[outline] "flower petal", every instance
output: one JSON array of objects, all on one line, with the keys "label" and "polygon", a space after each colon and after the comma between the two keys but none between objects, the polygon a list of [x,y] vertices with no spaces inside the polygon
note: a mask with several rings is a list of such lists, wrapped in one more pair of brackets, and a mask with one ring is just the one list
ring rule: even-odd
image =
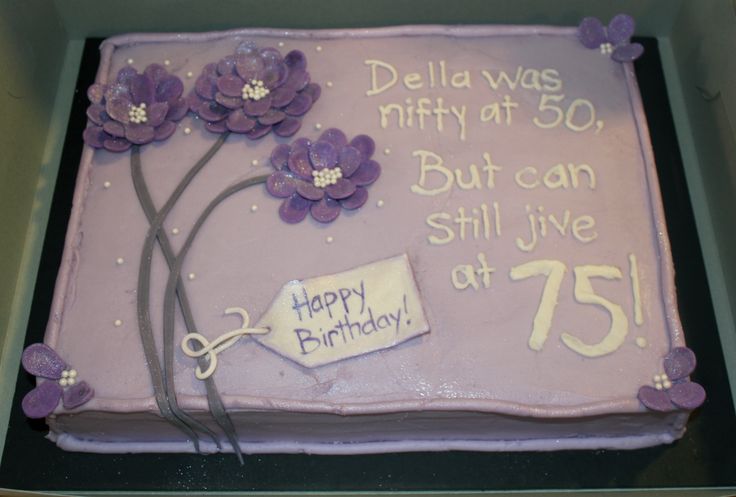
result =
[{"label": "flower petal", "polygon": [[278,123],[274,127],[274,133],[278,136],[282,137],[286,137],[293,136],[299,130],[301,126],[301,122],[298,118],[287,116],[285,119]]},{"label": "flower petal", "polygon": [[355,186],[363,186],[368,185],[376,181],[380,175],[381,171],[380,165],[375,160],[368,160],[370,161],[363,162],[356,172],[349,179],[357,185]]},{"label": "flower petal", "polygon": [[195,81],[195,90],[198,95],[204,99],[210,100],[214,99],[215,94],[217,90],[217,81],[214,77],[202,75]]},{"label": "flower petal", "polygon": [[706,397],[706,393],[703,387],[697,383],[689,381],[673,385],[667,392],[672,403],[681,409],[692,410],[702,405]]},{"label": "flower petal", "polygon": [[279,86],[287,77],[287,69],[281,64],[270,64],[265,67],[262,73],[262,78],[264,86],[269,89],[273,89]]},{"label": "flower petal", "polygon": [[360,151],[362,156],[362,161],[366,161],[372,157],[375,151],[375,142],[370,136],[366,135],[358,135],[351,140],[350,145],[354,147]]},{"label": "flower petal", "polygon": [[103,105],[97,104],[93,104],[88,107],[86,112],[87,116],[91,122],[101,127],[109,118],[107,114]]},{"label": "flower petal", "polygon": [[318,84],[314,83],[309,83],[301,92],[307,95],[312,99],[312,103],[314,103],[318,100],[321,95],[321,88]]},{"label": "flower petal", "polygon": [[349,179],[343,178],[339,178],[335,184],[330,185],[325,188],[326,193],[332,198],[338,200],[347,198],[355,193],[356,189],[355,183]]},{"label": "flower petal", "polygon": [[24,369],[29,373],[35,376],[56,380],[61,378],[61,372],[69,367],[54,350],[46,344],[40,343],[35,343],[27,347],[22,354],[22,364]]},{"label": "flower petal", "polygon": [[171,121],[177,122],[181,120],[185,116],[189,109],[189,106],[187,100],[183,98],[179,98],[169,102],[169,109],[165,119]]},{"label": "flower petal", "polygon": [[628,41],[635,31],[635,21],[630,15],[624,14],[619,14],[613,17],[609,23],[607,31],[607,39],[611,44],[616,45]]},{"label": "flower petal", "polygon": [[165,78],[169,76],[168,72],[165,67],[160,64],[154,63],[149,65],[145,68],[144,72],[156,85]]},{"label": "flower petal", "polygon": [[196,91],[193,91],[188,94],[186,98],[187,104],[189,108],[192,112],[199,113],[199,108],[203,105],[208,101],[202,98]]},{"label": "flower petal", "polygon": [[337,164],[338,156],[337,150],[335,148],[330,142],[320,140],[313,144],[310,150],[309,156],[311,163],[315,170],[320,170],[326,168],[332,168]]},{"label": "flower petal", "polygon": [[586,48],[591,49],[598,48],[601,44],[606,42],[607,40],[605,28],[600,20],[594,17],[585,17],[581,22],[576,33],[580,41]]},{"label": "flower petal", "polygon": [[308,94],[300,93],[283,109],[287,114],[293,116],[300,116],[306,113],[310,109],[312,105],[312,101]]},{"label": "flower petal", "polygon": [[244,80],[235,74],[227,74],[219,77],[217,80],[217,89],[225,95],[231,97],[237,97],[242,99],[243,88],[245,84]]},{"label": "flower petal", "polygon": [[213,133],[225,133],[228,129],[224,120],[216,122],[205,122],[205,128],[209,131]]},{"label": "flower petal", "polygon": [[49,380],[42,383],[26,394],[22,400],[22,410],[27,417],[34,419],[44,418],[53,412],[61,399],[63,391],[62,387],[55,381]]},{"label": "flower petal", "polygon": [[265,62],[260,56],[254,53],[240,53],[236,55],[235,67],[238,75],[246,81],[250,81],[253,79],[261,79],[257,77],[261,74],[265,67]]},{"label": "flower petal", "polygon": [[265,48],[257,49],[258,53],[267,65],[274,65],[281,64],[283,61],[281,54],[276,48],[270,47],[263,47]]},{"label": "flower petal", "polygon": [[317,201],[321,200],[324,196],[325,192],[323,189],[317,187],[312,183],[306,181],[298,180],[296,182],[296,189],[297,193],[308,200]]},{"label": "flower petal", "polygon": [[203,119],[210,122],[216,122],[224,120],[230,114],[230,110],[213,101],[208,101],[199,106],[198,112],[199,116]]},{"label": "flower petal", "polygon": [[271,99],[270,94],[258,100],[246,100],[243,105],[243,108],[246,114],[256,117],[264,115],[271,107]]},{"label": "flower petal", "polygon": [[251,130],[245,134],[247,138],[254,140],[254,139],[258,139],[266,135],[271,131],[272,127],[270,126],[266,126],[256,123],[256,126]]},{"label": "flower petal", "polygon": [[151,104],[154,101],[155,91],[153,80],[146,74],[138,74],[130,80],[130,90],[132,102],[137,105],[141,103]]},{"label": "flower petal", "polygon": [[159,126],[164,120],[168,112],[169,106],[167,102],[163,101],[164,102],[156,102],[152,104],[146,108],[146,113],[147,119],[146,124],[155,127]]},{"label": "flower petal", "polygon": [[272,100],[272,106],[278,108],[284,107],[290,103],[297,95],[296,91],[291,88],[287,87],[280,87],[270,93]]},{"label": "flower petal", "polygon": [[161,125],[155,128],[154,137],[154,141],[162,141],[168,139],[176,130],[177,126],[174,122],[170,121],[164,121]]},{"label": "flower petal", "polygon": [[340,152],[337,164],[341,168],[343,177],[351,177],[357,170],[363,161],[361,152],[356,148],[352,146],[345,146]]},{"label": "flower petal", "polygon": [[111,98],[106,100],[106,105],[105,109],[108,115],[113,119],[120,122],[125,123],[129,122],[130,117],[129,113],[132,103],[127,97],[119,97],[117,98]]},{"label": "flower petal", "polygon": [[242,109],[243,105],[243,101],[241,97],[229,97],[218,91],[215,96],[215,101],[224,107],[232,110],[237,109]]},{"label": "flower petal", "polygon": [[303,137],[295,140],[291,143],[291,152],[294,153],[301,150],[308,153],[312,143],[308,138]]},{"label": "flower petal", "polygon": [[154,127],[144,124],[131,123],[125,126],[125,138],[133,144],[137,144],[140,145],[149,143],[154,140],[155,134]]},{"label": "flower petal", "polygon": [[301,69],[297,69],[289,72],[288,77],[282,86],[285,87],[290,88],[297,92],[301,91],[307,87],[311,80],[309,73],[305,70]]},{"label": "flower petal", "polygon": [[132,146],[131,142],[123,138],[110,138],[103,141],[103,147],[110,152],[117,153],[123,152],[128,150]]},{"label": "flower petal", "polygon": [[255,120],[245,115],[246,114],[240,109],[232,111],[228,116],[225,124],[229,130],[238,133],[246,133],[252,130],[257,124]]},{"label": "flower petal", "polygon": [[613,52],[611,56],[612,59],[618,62],[631,62],[635,60],[641,56],[644,51],[644,47],[638,43],[632,43],[630,44],[625,44],[617,47]]},{"label": "flower petal", "polygon": [[299,150],[292,149],[288,162],[288,168],[298,177],[307,180],[312,180],[312,173],[314,170],[310,162],[308,149],[297,149]]},{"label": "flower petal", "polygon": [[94,395],[94,391],[85,381],[81,381],[64,390],[62,397],[64,408],[71,410],[84,404],[90,400]]},{"label": "flower petal", "polygon": [[319,141],[327,141],[333,144],[333,145],[337,150],[341,150],[343,148],[347,145],[347,138],[345,134],[340,130],[336,128],[331,128],[324,131],[319,138]]},{"label": "flower petal", "polygon": [[131,82],[138,74],[135,68],[131,66],[125,66],[119,70],[116,78],[116,82],[126,87],[130,86]]},{"label": "flower petal", "polygon": [[650,386],[643,386],[639,389],[637,397],[642,404],[649,409],[660,412],[667,412],[673,410],[674,407],[666,391],[662,390],[658,390]]},{"label": "flower petal", "polygon": [[228,55],[219,61],[217,65],[217,73],[220,75],[229,75],[234,74],[235,68],[235,55]]},{"label": "flower petal", "polygon": [[273,196],[279,198],[287,198],[293,195],[297,190],[297,181],[293,178],[282,171],[276,171],[267,178],[266,185],[267,191]]},{"label": "flower petal", "polygon": [[664,358],[663,363],[664,370],[670,380],[675,381],[684,378],[694,371],[697,363],[696,357],[693,351],[686,347],[676,347]]},{"label": "flower petal", "polygon": [[109,135],[103,131],[103,128],[98,126],[90,126],[84,129],[83,135],[83,139],[86,144],[96,149],[103,148],[103,144],[105,139],[109,138]]},{"label": "flower petal", "polygon": [[339,202],[326,196],[318,202],[312,204],[310,211],[313,218],[320,223],[329,223],[335,220],[339,215],[341,211],[341,206]]},{"label": "flower petal", "polygon": [[109,135],[113,137],[121,138],[125,138],[125,126],[121,123],[117,121],[111,121],[106,122],[103,126],[103,130]]},{"label": "flower petal", "polygon": [[160,102],[172,102],[180,98],[184,89],[182,81],[177,77],[173,75],[168,75],[161,79],[155,86],[155,101]]},{"label": "flower petal", "polygon": [[355,191],[351,196],[339,201],[344,209],[353,210],[362,207],[366,202],[368,198],[368,190],[364,187],[357,187]]},{"label": "flower petal", "polygon": [[304,53],[298,50],[291,50],[284,58],[284,63],[288,66],[290,70],[297,69],[302,69],[306,68],[307,64],[306,55],[305,57]]},{"label": "flower petal", "polygon": [[105,95],[105,86],[99,83],[95,83],[88,88],[87,93],[88,98],[92,104],[101,104]]},{"label": "flower petal", "polygon": [[281,122],[286,118],[286,114],[282,111],[275,109],[271,108],[264,114],[258,118],[258,122],[264,125],[274,125]]},{"label": "flower petal", "polygon": [[309,208],[312,203],[295,193],[290,197],[284,200],[279,209],[279,215],[282,220],[290,224],[295,224],[301,222],[306,216],[309,211]]},{"label": "flower petal", "polygon": [[287,144],[281,144],[276,147],[273,150],[270,157],[271,165],[277,170],[282,170],[288,167],[288,161],[291,149],[291,147]]}]

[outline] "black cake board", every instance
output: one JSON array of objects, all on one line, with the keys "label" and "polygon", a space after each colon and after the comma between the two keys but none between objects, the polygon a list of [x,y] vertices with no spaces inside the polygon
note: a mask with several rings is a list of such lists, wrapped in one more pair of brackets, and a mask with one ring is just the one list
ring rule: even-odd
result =
[{"label": "black cake board", "polygon": [[[645,53],[635,64],[654,149],[675,265],[680,314],[689,346],[696,352],[699,364],[692,378],[707,388],[708,400],[692,415],[685,437],[674,444],[630,451],[599,450],[587,451],[486,453],[476,452],[404,453],[375,455],[329,456],[283,454],[246,456],[242,467],[233,455],[158,454],[106,455],[64,452],[43,437],[48,431],[43,421],[28,420],[20,410],[21,399],[34,385],[31,375],[19,372],[3,457],[0,466],[0,488],[58,491],[257,491],[426,491],[635,489],[736,487],[736,419],[694,219],[674,127],[656,39],[644,38]],[[99,39],[89,39],[85,46],[33,298],[25,345],[42,341],[60,261],[82,145],[82,132],[86,124],[86,88],[93,82],[99,59]]]}]

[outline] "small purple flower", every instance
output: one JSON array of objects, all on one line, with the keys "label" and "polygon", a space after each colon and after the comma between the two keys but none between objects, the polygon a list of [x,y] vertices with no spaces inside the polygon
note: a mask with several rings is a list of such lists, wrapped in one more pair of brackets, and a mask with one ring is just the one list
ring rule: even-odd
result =
[{"label": "small purple flower", "polygon": [[22,409],[28,418],[43,418],[51,414],[56,408],[61,399],[66,409],[73,409],[80,406],[90,400],[94,395],[93,389],[84,381],[77,381],[77,372],[66,364],[53,349],[42,343],[36,343],[27,347],[22,354],[22,364],[25,370],[32,375],[46,379],[27,394],[22,401]]},{"label": "small purple flower", "polygon": [[677,409],[692,410],[698,407],[705,401],[706,395],[705,391],[701,385],[690,381],[688,377],[696,367],[696,358],[691,349],[684,347],[676,347],[663,360],[664,373],[655,375],[653,381],[655,386],[642,386],[638,392],[638,398],[644,406],[654,411],[667,412]]},{"label": "small purple flower", "polygon": [[242,43],[236,50],[234,55],[228,55],[216,63],[207,64],[196,81],[194,89],[187,98],[191,110],[206,122],[205,127],[213,133],[233,132],[243,134],[250,139],[260,139],[272,130],[279,136],[286,137],[294,135],[301,127],[301,118],[319,98],[322,90],[318,84],[310,82],[310,76],[306,69],[307,63],[305,55],[297,50],[290,51],[284,58],[276,48],[258,48],[254,43]]},{"label": "small purple flower", "polygon": [[638,43],[630,43],[630,38],[633,34],[635,29],[635,21],[631,16],[624,14],[619,14],[612,19],[606,28],[599,19],[592,17],[585,17],[579,25],[577,34],[580,41],[587,49],[599,49],[603,55],[610,55],[612,59],[618,62],[632,62],[643,54],[643,46]]},{"label": "small purple flower", "polygon": [[291,145],[282,144],[276,147],[271,154],[271,162],[276,171],[271,174],[266,183],[266,188],[272,196],[285,199],[278,212],[282,220],[292,224],[301,222],[309,212],[316,221],[327,223],[334,221],[343,209],[354,210],[364,205],[368,197],[367,186],[376,181],[381,173],[380,165],[371,158],[375,150],[375,143],[368,135],[358,135],[348,143],[346,135],[338,129],[333,128],[325,131],[315,143],[305,138],[296,139]]},{"label": "small purple flower", "polygon": [[186,114],[188,110],[186,99],[182,98],[183,84],[179,78],[171,74],[160,64],[151,64],[140,74],[132,67],[125,67],[120,70],[115,81],[109,84],[92,84],[87,93],[91,103],[86,112],[91,124],[85,129],[83,137],[86,144],[97,149],[103,148],[111,152],[124,152],[134,145],[141,145],[166,139],[174,133],[177,124]]}]

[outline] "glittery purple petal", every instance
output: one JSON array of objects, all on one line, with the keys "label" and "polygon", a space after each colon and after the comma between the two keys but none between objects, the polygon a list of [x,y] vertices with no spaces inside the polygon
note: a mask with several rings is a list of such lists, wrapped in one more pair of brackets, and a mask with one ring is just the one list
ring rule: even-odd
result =
[{"label": "glittery purple petal", "polygon": [[370,159],[373,155],[375,151],[375,142],[370,136],[366,135],[358,135],[352,139],[350,143],[351,146],[357,149],[361,152],[361,162]]},{"label": "glittery purple petal", "polygon": [[310,213],[315,220],[322,223],[329,223],[335,220],[339,215],[341,211],[341,206],[339,202],[326,196],[323,199],[311,205]]},{"label": "glittery purple petal", "polygon": [[256,123],[256,126],[250,131],[245,134],[248,138],[253,140],[258,139],[267,135],[271,131],[272,127],[270,126],[264,126],[260,124]]},{"label": "glittery purple petal", "polygon": [[642,386],[638,392],[638,399],[648,409],[660,412],[667,412],[673,410],[674,407],[666,391],[662,390],[658,390],[650,386]]},{"label": "glittery purple petal", "polygon": [[217,90],[216,79],[210,76],[202,75],[196,80],[195,85],[195,90],[198,95],[204,99],[210,100],[214,99],[215,94]]},{"label": "glittery purple petal", "polygon": [[117,121],[107,121],[103,126],[103,130],[112,137],[123,138],[125,137],[125,126],[121,123]]},{"label": "glittery purple petal", "polygon": [[86,112],[87,116],[91,122],[97,125],[101,126],[110,118],[107,114],[103,105],[97,104],[93,104],[88,107]]},{"label": "glittery purple petal", "polygon": [[246,81],[249,81],[256,78],[265,68],[265,62],[258,54],[245,54],[241,53],[236,55],[236,70],[238,75]]},{"label": "glittery purple petal", "polygon": [[607,38],[610,43],[614,45],[617,45],[626,41],[634,34],[635,28],[635,23],[634,18],[626,14],[619,14],[613,17],[609,23],[607,31]]},{"label": "glittery purple petal", "polygon": [[246,100],[243,105],[243,108],[246,114],[256,117],[264,115],[271,107],[271,99],[270,94],[258,100]]},{"label": "glittery purple petal", "polygon": [[188,94],[186,98],[187,104],[189,108],[192,112],[199,113],[199,108],[203,105],[208,101],[204,99],[195,92],[197,91],[193,91]]},{"label": "glittery purple petal", "polygon": [[308,153],[310,147],[312,143],[308,138],[303,137],[295,140],[291,143],[291,152],[294,153],[298,151],[305,151]]},{"label": "glittery purple petal", "polygon": [[337,150],[341,150],[343,148],[347,145],[347,138],[345,134],[340,130],[336,128],[331,128],[324,131],[319,138],[320,141],[327,141],[333,144],[333,145]]},{"label": "glittery purple petal", "polygon": [[154,141],[162,141],[168,139],[176,130],[177,126],[174,122],[170,121],[164,121],[161,125],[155,128],[154,137]]},{"label": "glittery purple petal", "polygon": [[105,94],[105,86],[99,83],[95,83],[88,88],[87,93],[88,98],[92,104],[101,104]]},{"label": "glittery purple petal", "polygon": [[312,180],[312,173],[314,170],[309,159],[309,154],[308,150],[302,149],[296,150],[292,149],[288,162],[288,167],[296,176],[306,180]]},{"label": "glittery purple petal", "polygon": [[641,56],[644,51],[644,47],[638,43],[632,43],[619,46],[613,52],[611,56],[612,59],[618,62],[631,62],[635,60]]},{"label": "glittery purple petal", "polygon": [[128,123],[125,128],[126,129],[125,138],[133,144],[137,144],[140,145],[150,143],[154,138],[155,134],[154,127],[144,124]]},{"label": "glittery purple petal", "polygon": [[344,199],[340,200],[342,207],[349,210],[353,210],[362,207],[366,202],[368,198],[368,192],[366,188],[362,187],[357,187],[355,191],[351,196]]},{"label": "glittery purple petal", "polygon": [[224,120],[216,122],[206,122],[205,127],[209,132],[216,133],[223,133],[228,131],[227,127]]},{"label": "glittery purple petal", "polygon": [[103,147],[110,152],[117,153],[123,152],[128,150],[132,146],[131,142],[123,138],[110,138],[103,141]]},{"label": "glittery purple petal", "polygon": [[355,173],[349,179],[358,186],[363,186],[368,185],[376,181],[380,175],[381,171],[380,165],[375,160],[368,160],[370,161],[363,162]]},{"label": "glittery purple petal", "polygon": [[220,75],[227,75],[234,74],[235,68],[235,56],[229,55],[219,61],[217,65],[217,73]]},{"label": "glittery purple petal", "polygon": [[692,410],[702,405],[706,397],[706,393],[703,387],[696,382],[686,382],[673,385],[667,392],[672,403],[681,409]]},{"label": "glittery purple petal", "polygon": [[263,71],[262,78],[264,86],[269,89],[274,89],[285,79],[286,75],[286,67],[280,64],[275,64],[266,66]]},{"label": "glittery purple petal", "polygon": [[288,198],[296,192],[297,188],[297,181],[293,178],[282,171],[276,171],[267,178],[266,185],[267,191],[273,196],[279,198]]},{"label": "glittery purple petal", "polygon": [[304,53],[298,50],[291,50],[284,58],[284,62],[291,70],[296,69],[302,69],[306,68],[307,64],[306,55],[305,57]]},{"label": "glittery purple petal", "polygon": [[310,82],[311,79],[309,74],[306,70],[299,69],[290,71],[288,77],[282,86],[293,89],[295,91],[299,92],[305,89]]},{"label": "glittery purple petal", "polygon": [[288,167],[288,161],[291,149],[291,147],[287,144],[280,144],[274,148],[271,154],[270,159],[271,165],[277,170],[282,170]]},{"label": "glittery purple petal", "polygon": [[71,410],[82,405],[91,400],[94,395],[94,390],[83,380],[64,390],[62,397],[64,408]]},{"label": "glittery purple petal", "polygon": [[130,84],[130,89],[132,102],[137,105],[141,103],[149,104],[153,102],[155,93],[153,80],[147,74],[140,74],[132,78]]},{"label": "glittery purple petal", "polygon": [[243,79],[236,75],[232,74],[229,74],[218,77],[217,81],[217,87],[225,96],[232,97],[238,97],[242,100],[242,94],[245,83]]},{"label": "glittery purple petal", "polygon": [[132,105],[130,100],[126,98],[115,98],[111,99],[107,99],[105,109],[108,115],[113,119],[126,124],[129,120],[129,111]]},{"label": "glittery purple petal", "polygon": [[153,63],[155,64],[151,64],[145,68],[144,73],[156,84],[157,84],[164,79],[169,76],[168,72],[165,67],[159,64]]},{"label": "glittery purple petal", "polygon": [[337,150],[335,148],[330,142],[320,140],[313,144],[310,150],[309,157],[312,164],[315,170],[320,170],[326,168],[332,168],[337,164],[338,156]]},{"label": "glittery purple petal", "polygon": [[177,77],[172,75],[168,75],[159,81],[155,88],[155,100],[158,102],[171,102],[180,98],[183,93],[183,89],[184,89],[182,81]]},{"label": "glittery purple petal", "polygon": [[96,149],[103,148],[103,143],[105,139],[110,137],[104,132],[102,127],[96,126],[89,126],[84,130],[83,135],[83,139],[86,144]]},{"label": "glittery purple petal", "polygon": [[257,50],[259,55],[264,61],[268,65],[274,65],[282,63],[283,59],[280,52],[276,48],[270,47],[264,47]]},{"label": "glittery purple petal", "polygon": [[295,224],[301,222],[306,216],[309,211],[309,207],[313,203],[308,200],[295,193],[290,197],[283,201],[279,209],[279,215],[282,220],[290,224]]},{"label": "glittery purple petal", "polygon": [[684,378],[694,371],[697,363],[695,353],[687,347],[676,347],[664,358],[663,363],[664,370],[670,380],[675,381]]},{"label": "glittery purple petal", "polygon": [[241,108],[230,113],[226,121],[226,125],[229,130],[238,133],[246,133],[252,130],[256,125],[256,121],[253,119],[245,115]]},{"label": "glittery purple petal", "polygon": [[337,165],[341,168],[343,177],[351,177],[358,169],[362,162],[362,153],[356,148],[351,146],[347,146],[341,150],[338,160]]},{"label": "glittery purple petal", "polygon": [[325,189],[326,193],[332,198],[338,200],[347,198],[355,193],[356,189],[355,183],[349,179],[343,178],[339,178],[335,184],[327,186]]},{"label": "glittery purple petal", "polygon": [[224,107],[232,110],[237,109],[242,109],[243,101],[241,97],[230,97],[226,96],[220,92],[216,92],[215,101]]},{"label": "glittery purple petal", "polygon": [[317,201],[321,200],[324,196],[325,192],[323,189],[317,187],[312,183],[306,181],[298,180],[296,182],[296,189],[297,193],[308,200]]},{"label": "glittery purple petal", "polygon": [[60,379],[62,371],[67,369],[67,365],[55,351],[45,344],[41,343],[35,343],[27,347],[22,354],[22,364],[24,369],[29,373],[35,376],[51,379]]},{"label": "glittery purple petal", "polygon": [[122,84],[116,83],[106,87],[104,97],[106,101],[117,99],[127,99],[128,101],[132,100],[128,86]]},{"label": "glittery purple petal", "polygon": [[242,42],[237,46],[235,51],[236,55],[241,54],[258,54],[258,46],[255,42],[251,40],[247,40]]},{"label": "glittery purple petal", "polygon": [[187,114],[189,107],[187,100],[183,98],[180,98],[169,102],[169,109],[166,116],[166,120],[177,122],[179,121]]},{"label": "glittery purple petal", "polygon": [[217,64],[215,63],[210,63],[206,65],[203,67],[201,74],[202,75],[215,78],[219,75],[217,69]]},{"label": "glittery purple petal", "polygon": [[38,419],[43,418],[49,415],[54,411],[62,396],[63,389],[56,381],[50,380],[42,383],[25,395],[22,401],[22,410],[27,417],[34,419]]},{"label": "glittery purple petal", "polygon": [[310,97],[304,93],[300,93],[291,101],[292,102],[283,109],[288,114],[292,116],[300,116],[306,113],[310,109],[312,105],[312,101]]},{"label": "glittery purple petal", "polygon": [[298,118],[287,116],[286,118],[274,126],[274,133],[281,137],[286,137],[293,136],[299,130],[301,126],[301,122]]},{"label": "glittery purple petal", "polygon": [[163,122],[168,112],[169,106],[167,102],[155,102],[146,108],[147,121],[145,122],[150,126],[157,127]]},{"label": "glittery purple petal", "polygon": [[210,122],[215,122],[223,120],[230,114],[230,110],[220,105],[213,101],[203,103],[199,108],[198,111],[199,116],[203,119]]},{"label": "glittery purple petal", "polygon": [[598,48],[603,43],[607,42],[606,32],[605,28],[600,20],[594,17],[586,17],[581,22],[578,28],[577,35],[581,43],[587,48],[591,49]]},{"label": "glittery purple petal", "polygon": [[312,103],[314,103],[318,100],[321,95],[321,88],[319,84],[313,83],[309,83],[301,92],[307,95],[312,99]]},{"label": "glittery purple petal", "polygon": [[131,66],[127,66],[120,69],[118,73],[116,78],[116,82],[127,87],[130,86],[132,80],[136,77],[138,73],[137,73],[136,69]]},{"label": "glittery purple petal", "polygon": [[290,103],[294,99],[296,95],[296,91],[288,87],[280,87],[270,93],[272,99],[272,103],[273,107],[280,108],[284,107]]},{"label": "glittery purple petal", "polygon": [[283,111],[276,109],[271,108],[264,114],[258,118],[258,122],[264,125],[274,125],[281,122],[285,119],[286,115]]}]

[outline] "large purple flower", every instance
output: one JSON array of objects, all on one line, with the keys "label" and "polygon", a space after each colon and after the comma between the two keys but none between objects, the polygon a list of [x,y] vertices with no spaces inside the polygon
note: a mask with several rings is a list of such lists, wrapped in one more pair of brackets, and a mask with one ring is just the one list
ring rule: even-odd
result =
[{"label": "large purple flower", "polygon": [[280,218],[288,223],[297,223],[302,221],[309,211],[315,220],[324,223],[330,223],[338,217],[342,209],[357,209],[366,203],[368,196],[366,187],[377,180],[381,172],[380,165],[371,158],[375,150],[375,143],[368,135],[358,135],[348,143],[346,135],[338,129],[333,128],[325,131],[315,143],[303,138],[297,139],[290,145],[283,144],[276,147],[271,154],[271,162],[276,171],[271,174],[266,183],[267,191],[275,197],[284,199],[279,211]]},{"label": "large purple flower", "polygon": [[642,55],[644,48],[638,43],[630,43],[630,38],[633,34],[635,29],[635,21],[630,15],[620,14],[612,18],[608,26],[604,26],[600,20],[594,17],[586,17],[580,23],[577,34],[580,41],[588,49],[599,49],[603,55],[610,55],[612,59],[618,62],[630,62]]},{"label": "large purple flower", "polygon": [[227,56],[216,63],[207,64],[196,81],[194,90],[188,95],[190,109],[206,122],[206,128],[213,133],[231,132],[244,134],[252,140],[266,135],[272,130],[279,136],[286,137],[294,135],[301,127],[301,118],[319,98],[322,90],[318,84],[310,82],[306,58],[302,52],[293,49],[284,58],[276,48],[258,48],[254,43],[243,43],[236,50],[235,54]]},{"label": "large purple flower", "polygon": [[22,401],[22,409],[29,418],[43,418],[51,414],[61,399],[66,409],[73,409],[80,406],[90,400],[95,395],[93,390],[85,381],[77,381],[77,372],[66,364],[53,349],[43,343],[36,343],[27,347],[22,354],[22,364],[25,370],[32,375],[46,379],[27,394]]},{"label": "large purple flower", "polygon": [[85,143],[95,148],[103,148],[112,152],[122,152],[127,150],[133,145],[141,145],[166,139],[174,133],[177,122],[185,116],[188,110],[188,104],[182,96],[183,90],[182,81],[158,64],[151,64],[140,74],[132,67],[125,67],[120,70],[115,80],[109,84],[92,84],[87,93],[91,104],[86,111],[90,124],[85,130],[83,136]]},{"label": "large purple flower", "polygon": [[643,405],[652,410],[663,412],[671,411],[677,409],[692,410],[701,405],[705,400],[706,394],[702,386],[689,380],[688,376],[693,372],[696,366],[696,356],[688,347],[676,347],[663,360],[664,373],[655,375],[653,379],[655,386],[642,386],[638,392],[638,398]]}]

